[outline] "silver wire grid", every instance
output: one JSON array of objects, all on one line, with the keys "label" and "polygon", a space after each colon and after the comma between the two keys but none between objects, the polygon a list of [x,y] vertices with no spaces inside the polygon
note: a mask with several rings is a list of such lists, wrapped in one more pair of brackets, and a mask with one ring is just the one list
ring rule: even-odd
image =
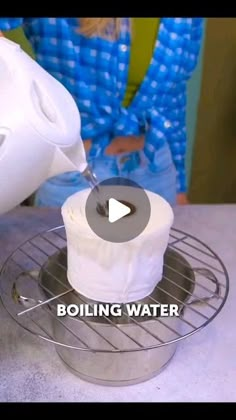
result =
[{"label": "silver wire grid", "polygon": [[[104,316],[101,321],[79,316],[76,320],[72,319],[68,323],[68,316],[64,318],[58,318],[56,314],[56,303],[75,302],[85,303],[89,302],[72,289],[67,280],[66,275],[67,268],[66,237],[63,225],[39,234],[24,243],[7,259],[0,272],[0,286],[2,303],[13,319],[23,328],[33,334],[56,345],[84,351],[107,352],[125,352],[145,350],[159,347],[176,342],[193,334],[200,330],[212,321],[222,309],[226,301],[229,290],[229,280],[226,268],[221,260],[208,246],[198,239],[177,229],[172,229],[170,234],[169,243],[165,256],[163,278],[151,295],[145,299],[143,303],[155,303],[176,302],[181,308],[178,323],[174,323],[167,319],[158,317],[152,318],[152,327],[148,328],[151,322],[128,316],[124,305],[122,319],[118,319]],[[108,339],[100,327],[101,323],[114,328],[113,333]],[[60,340],[54,335],[55,327],[58,322],[65,333]],[[140,341],[136,330],[135,339],[124,326],[130,324],[140,331]],[[45,275],[48,281],[46,285],[41,282]],[[84,333],[80,335],[80,325]],[[120,341],[118,335],[124,336]]]}]

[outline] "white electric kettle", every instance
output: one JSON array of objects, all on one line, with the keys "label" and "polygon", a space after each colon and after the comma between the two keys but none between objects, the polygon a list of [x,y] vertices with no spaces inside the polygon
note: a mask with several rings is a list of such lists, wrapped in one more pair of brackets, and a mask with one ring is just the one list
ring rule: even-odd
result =
[{"label": "white electric kettle", "polygon": [[87,168],[86,156],[81,137],[81,123],[79,111],[72,97],[65,87],[48,73],[28,55],[23,51],[19,45],[0,36],[0,215],[12,209],[37,190],[42,183],[49,178],[65,172],[76,171],[82,172]]}]

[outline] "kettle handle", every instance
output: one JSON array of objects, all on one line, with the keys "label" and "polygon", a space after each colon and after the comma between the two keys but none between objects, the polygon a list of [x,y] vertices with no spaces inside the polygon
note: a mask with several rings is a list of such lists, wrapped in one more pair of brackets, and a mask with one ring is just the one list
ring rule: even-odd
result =
[{"label": "kettle handle", "polygon": [[5,127],[0,127],[0,148],[3,147],[4,143],[6,139],[6,138],[10,132],[10,130]]},{"label": "kettle handle", "polygon": [[56,111],[51,102],[49,97],[40,86],[38,82],[35,80],[33,80],[31,85],[31,89],[30,91],[33,104],[37,112],[42,116],[47,119],[48,122],[52,124],[56,124],[58,121],[57,115]]}]

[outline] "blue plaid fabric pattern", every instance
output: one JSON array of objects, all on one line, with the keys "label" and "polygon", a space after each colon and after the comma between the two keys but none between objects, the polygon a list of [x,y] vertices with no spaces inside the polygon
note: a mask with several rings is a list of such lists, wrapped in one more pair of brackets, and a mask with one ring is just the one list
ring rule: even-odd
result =
[{"label": "blue plaid fabric pattern", "polygon": [[114,137],[145,134],[145,141],[144,152],[150,166],[155,165],[155,151],[167,143],[170,149],[177,174],[177,192],[186,192],[185,156],[186,152],[186,94],[187,82],[196,66],[201,45],[203,18],[162,18],[153,53],[152,60],[139,90],[128,108],[122,107],[122,100],[124,96],[127,83],[131,37],[129,28],[130,22],[129,18],[122,18],[122,26],[119,39],[115,41],[98,37],[88,38],[78,33],[78,18],[50,18],[0,18],[0,30],[6,31],[23,25],[24,31],[34,50],[38,63],[62,83],[71,93],[75,99],[81,114],[82,126],[82,139],[93,139],[91,155],[95,157],[102,155],[105,148]]}]

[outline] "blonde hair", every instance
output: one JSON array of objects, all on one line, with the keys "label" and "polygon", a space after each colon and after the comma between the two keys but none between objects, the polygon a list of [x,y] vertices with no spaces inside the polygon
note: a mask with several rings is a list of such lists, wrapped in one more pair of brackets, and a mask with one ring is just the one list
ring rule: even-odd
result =
[{"label": "blonde hair", "polygon": [[94,36],[98,36],[106,38],[116,39],[119,36],[121,28],[121,18],[79,18],[79,32],[85,36],[90,37]]}]

